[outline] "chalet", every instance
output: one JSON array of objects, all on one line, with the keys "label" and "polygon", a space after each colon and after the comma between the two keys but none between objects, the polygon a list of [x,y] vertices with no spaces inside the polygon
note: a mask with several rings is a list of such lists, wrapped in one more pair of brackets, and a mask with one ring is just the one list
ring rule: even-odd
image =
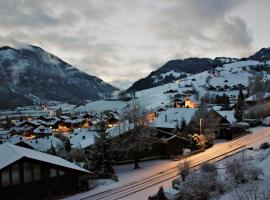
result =
[{"label": "chalet", "polygon": [[194,108],[168,108],[167,110],[160,114],[152,124],[152,126],[161,130],[170,131],[174,130],[179,124],[183,118],[185,120],[187,124],[190,122],[195,113],[198,109]]},{"label": "chalet", "polygon": [[174,102],[174,107],[177,108],[185,107],[185,99],[183,97],[179,97],[175,99]]},{"label": "chalet", "polygon": [[174,134],[166,133],[168,132],[158,131],[157,136],[158,138],[159,139],[152,144],[152,149],[153,153],[160,156],[164,156],[168,157],[173,156],[177,156],[182,155],[183,151],[183,148],[190,146],[190,142],[187,139]]},{"label": "chalet", "polygon": [[260,95],[253,95],[245,99],[245,101],[248,105],[252,106],[257,104],[259,102],[257,101],[265,102],[270,101],[270,92],[267,92],[267,93]]},{"label": "chalet", "polygon": [[35,128],[31,126],[23,125],[25,126],[17,127],[12,127],[10,130],[10,134],[13,135],[17,135],[28,136],[32,135],[33,131]]},{"label": "chalet", "polygon": [[68,119],[64,120],[64,123],[67,128],[73,129],[75,128],[79,128],[83,127],[84,123],[86,127],[90,126],[85,124],[88,122],[84,119],[82,118],[74,118],[72,119]]},{"label": "chalet", "polygon": [[62,145],[62,141],[54,136],[50,136],[41,138],[36,138],[29,140],[24,140],[24,139],[17,141],[19,140],[12,142],[11,140],[11,143],[16,145],[32,149],[37,151],[46,152],[52,148],[53,146],[54,148],[61,147]]},{"label": "chalet", "polygon": [[95,131],[82,128],[80,129],[75,129],[73,133],[69,135],[69,139],[71,144],[71,148],[78,149],[83,149],[92,145],[93,143],[94,145],[95,140],[94,138],[96,133]]},{"label": "chalet", "polygon": [[187,108],[197,108],[198,107],[198,103],[196,101],[192,100],[190,99],[192,98],[186,97],[184,103],[185,101],[185,103],[184,107]]},{"label": "chalet", "polygon": [[33,130],[33,135],[34,133],[36,137],[43,137],[47,136],[52,135],[52,129],[48,127],[46,127],[42,125],[40,125],[40,126]]},{"label": "chalet", "polygon": [[61,158],[29,149],[6,143],[1,145],[0,146],[0,171],[1,177],[0,188],[0,193],[1,199],[41,199],[50,198],[72,192],[78,192],[82,187],[86,187],[87,183],[81,180],[85,180],[84,176],[89,176],[90,172],[80,167]]},{"label": "chalet", "polygon": [[210,113],[216,121],[217,125],[218,125],[216,129],[215,127],[213,131],[215,134],[216,138],[229,139],[231,139],[233,136],[233,132],[231,131],[233,126],[237,121],[234,115],[234,111],[230,110],[228,110],[216,111],[212,109],[210,112]]},{"label": "chalet", "polygon": [[108,124],[109,127],[113,127],[117,126],[119,119],[118,121],[118,117],[116,117],[112,115],[113,116],[109,116],[107,120]]}]

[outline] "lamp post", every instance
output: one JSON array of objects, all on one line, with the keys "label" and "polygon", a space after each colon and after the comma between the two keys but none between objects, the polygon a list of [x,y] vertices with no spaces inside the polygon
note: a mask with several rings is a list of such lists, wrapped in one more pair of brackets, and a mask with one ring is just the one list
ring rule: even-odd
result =
[{"label": "lamp post", "polygon": [[202,133],[202,118],[200,118],[200,136]]}]

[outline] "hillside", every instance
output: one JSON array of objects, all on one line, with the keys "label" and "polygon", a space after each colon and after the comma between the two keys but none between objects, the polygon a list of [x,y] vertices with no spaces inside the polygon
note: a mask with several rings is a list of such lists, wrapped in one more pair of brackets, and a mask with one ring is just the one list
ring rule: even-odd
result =
[{"label": "hillside", "polygon": [[217,67],[221,67],[226,64],[235,63],[235,62],[253,60],[262,62],[270,60],[270,48],[263,48],[257,52],[253,55],[246,58],[242,58],[240,59],[234,58],[218,57],[214,59],[204,58],[189,58],[181,60],[172,60],[163,65],[163,66],[152,72],[146,77],[136,81],[131,87],[127,89],[127,92],[134,91],[139,91],[166,84],[187,76],[197,74],[204,71],[208,70],[212,70]]},{"label": "hillside", "polygon": [[57,57],[36,46],[27,46],[25,47],[16,49],[9,47],[4,47],[0,48],[0,103],[1,101],[0,108],[11,108],[24,105],[44,103],[45,101],[52,100],[76,104],[86,100],[97,100],[109,95],[117,89],[96,77],[89,75],[81,71]]}]

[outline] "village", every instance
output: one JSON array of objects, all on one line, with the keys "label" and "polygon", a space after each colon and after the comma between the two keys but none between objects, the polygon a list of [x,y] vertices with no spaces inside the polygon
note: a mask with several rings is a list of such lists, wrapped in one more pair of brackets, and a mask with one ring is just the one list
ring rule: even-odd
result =
[{"label": "village", "polygon": [[[20,192],[23,198],[27,198],[27,184],[31,192],[34,187],[39,188],[36,194],[32,193],[31,198],[37,197],[42,198],[46,196],[62,197],[91,189],[97,186],[88,184],[89,180],[108,179],[119,181],[113,166],[134,163],[134,169],[139,169],[141,164],[149,160],[178,160],[185,156],[193,155],[213,146],[216,140],[229,141],[250,134],[250,129],[259,126],[270,126],[268,106],[270,95],[267,90],[268,82],[254,76],[250,85],[246,84],[241,80],[237,82],[233,79],[223,81],[220,74],[230,72],[237,80],[238,73],[232,72],[228,65],[229,71],[220,70],[205,72],[178,81],[154,88],[142,91],[125,93],[112,98],[76,105],[64,104],[56,102],[47,102],[42,105],[18,108],[14,110],[4,110],[0,112],[0,140],[2,144],[0,149],[1,161],[1,187],[6,189],[0,191],[4,194],[11,191]],[[222,80],[220,85],[214,85],[215,82],[211,82],[214,78]],[[60,187],[57,183],[66,181],[66,185]],[[50,183],[51,187],[43,187],[41,185]],[[236,68],[244,72],[248,69]],[[259,90],[263,85],[264,91]],[[47,167],[51,168],[49,172]]]}]

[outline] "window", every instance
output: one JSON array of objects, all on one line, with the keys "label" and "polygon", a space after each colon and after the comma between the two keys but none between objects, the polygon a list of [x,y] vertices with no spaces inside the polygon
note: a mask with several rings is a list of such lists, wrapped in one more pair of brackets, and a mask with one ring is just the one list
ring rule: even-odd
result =
[{"label": "window", "polygon": [[24,165],[24,183],[28,183],[32,181],[32,175],[31,164],[29,163],[24,163],[23,167]]},{"label": "window", "polygon": [[55,169],[50,169],[50,177],[56,177],[57,175],[57,170]]},{"label": "window", "polygon": [[4,186],[9,186],[10,184],[10,176],[9,169],[6,169],[2,171],[1,176],[1,184],[4,188]]},{"label": "window", "polygon": [[41,180],[41,169],[39,165],[35,165],[34,163],[33,168],[33,180],[36,181]]},{"label": "window", "polygon": [[13,165],[11,169],[12,175],[12,184],[15,185],[20,183],[20,171],[19,166],[20,165],[17,164]]},{"label": "window", "polygon": [[61,176],[65,175],[65,171],[61,170],[59,172],[59,176]]}]

